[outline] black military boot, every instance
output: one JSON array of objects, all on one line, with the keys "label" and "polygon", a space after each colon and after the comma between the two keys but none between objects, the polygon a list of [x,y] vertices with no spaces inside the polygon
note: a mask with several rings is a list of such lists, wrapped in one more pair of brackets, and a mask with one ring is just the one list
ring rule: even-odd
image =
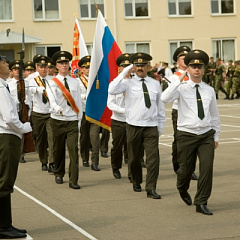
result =
[{"label": "black military boot", "polygon": [[226,94],[226,98],[225,96],[224,100],[229,99],[229,94]]},{"label": "black military boot", "polygon": [[237,92],[236,94],[238,95],[234,98],[236,99],[239,99],[240,98],[240,94]]},{"label": "black military boot", "polygon": [[20,238],[24,238],[27,236],[26,233],[21,232],[22,230],[14,228],[12,225],[11,203],[11,198],[10,194],[7,195],[3,197],[0,197],[0,239],[6,238],[7,239]]},{"label": "black military boot", "polygon": [[216,94],[216,99],[218,99],[218,94]]},{"label": "black military boot", "polygon": [[234,94],[232,94],[230,100],[234,100]]}]

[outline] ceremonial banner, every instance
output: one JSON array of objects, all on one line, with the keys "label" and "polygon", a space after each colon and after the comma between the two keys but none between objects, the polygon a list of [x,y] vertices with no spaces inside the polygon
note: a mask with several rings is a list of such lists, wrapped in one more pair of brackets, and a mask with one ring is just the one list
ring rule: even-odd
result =
[{"label": "ceremonial banner", "polygon": [[74,30],[73,39],[73,49],[72,53],[73,57],[72,60],[71,75],[74,79],[75,77],[74,72],[77,68],[78,70],[78,63],[81,58],[87,55],[88,55],[88,53],[84,39],[81,31],[79,23],[77,18],[75,18]]},{"label": "ceremonial banner", "polygon": [[111,118],[112,112],[107,108],[108,86],[111,81],[118,75],[118,67],[116,64],[116,60],[119,55],[121,55],[121,51],[115,41],[104,19],[100,10],[98,10],[98,14],[92,52],[87,91],[86,110],[85,114],[87,120],[105,128],[111,131]]}]

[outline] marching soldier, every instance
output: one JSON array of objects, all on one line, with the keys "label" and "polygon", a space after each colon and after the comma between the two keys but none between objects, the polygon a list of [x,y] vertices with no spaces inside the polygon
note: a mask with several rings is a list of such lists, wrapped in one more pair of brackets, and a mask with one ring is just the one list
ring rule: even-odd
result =
[{"label": "marching soldier", "polygon": [[78,185],[79,169],[78,140],[78,134],[80,127],[82,115],[82,109],[80,85],[77,80],[69,76],[69,63],[72,59],[72,54],[66,51],[60,51],[53,54],[52,60],[59,72],[57,76],[49,80],[49,85],[47,85],[47,92],[50,102],[51,124],[53,135],[53,150],[54,166],[55,182],[58,184],[63,184],[63,178],[65,174],[65,150],[66,144],[68,149],[70,159],[69,170],[69,187],[73,189],[80,189],[80,186]]},{"label": "marching soldier", "polygon": [[4,239],[23,238],[27,236],[25,229],[20,229],[16,228],[12,225],[11,202],[11,195],[17,175],[19,160],[21,153],[21,138],[23,134],[31,131],[31,127],[29,122],[23,123],[19,120],[17,106],[16,108],[16,103],[11,96],[9,91],[9,87],[6,81],[9,75],[9,69],[8,64],[2,56],[0,55],[0,123],[0,191],[0,238]]},{"label": "marching soldier", "polygon": [[237,95],[235,98],[238,99],[239,99],[240,95],[240,60],[238,60],[237,62],[236,60],[236,65],[235,70],[233,75],[233,79],[231,80],[233,80],[232,93],[231,99],[234,99],[234,96],[236,93]]},{"label": "marching soldier", "polygon": [[216,70],[215,72],[216,76],[215,87],[216,99],[218,99],[218,94],[219,90],[223,92],[226,96],[227,99],[227,93],[223,87],[222,84],[223,86],[224,81],[226,78],[226,70],[224,66],[221,62],[221,60],[219,57],[216,61]]},{"label": "marching soldier", "polygon": [[[39,75],[29,80],[29,90],[33,97],[33,110],[31,114],[31,118],[34,130],[34,132],[38,149],[39,158],[42,164],[42,171],[47,171],[52,172],[54,171],[53,154],[53,141],[52,130],[50,124],[50,106],[48,96],[46,90],[45,92],[47,81],[48,81],[47,76],[47,64],[52,60],[48,57],[44,56],[40,56],[35,59],[36,67]],[[49,161],[49,166],[47,165]]]},{"label": "marching soldier", "polygon": [[234,81],[232,81],[235,69],[234,65],[232,64],[233,62],[234,61],[230,60],[228,62],[227,73],[226,71],[227,80],[228,84],[227,82],[227,91],[226,89],[227,94],[226,99],[232,99],[230,98],[229,98],[231,90],[232,90],[233,82]]}]

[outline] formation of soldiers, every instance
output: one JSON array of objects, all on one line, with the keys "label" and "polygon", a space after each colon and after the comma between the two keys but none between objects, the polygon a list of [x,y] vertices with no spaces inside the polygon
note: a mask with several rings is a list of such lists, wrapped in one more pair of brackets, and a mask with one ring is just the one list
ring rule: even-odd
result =
[{"label": "formation of soldiers", "polygon": [[[216,93],[216,97],[218,100],[218,95],[219,91],[221,91],[225,94],[225,98],[223,99],[230,99],[228,100],[239,99],[240,97],[240,60],[238,60],[233,63],[233,60],[229,60],[227,65],[219,58],[217,58],[215,63],[213,57],[211,57],[209,62],[207,66],[205,68],[205,72],[204,81],[214,88]],[[226,84],[226,91],[224,88],[225,82]]]}]

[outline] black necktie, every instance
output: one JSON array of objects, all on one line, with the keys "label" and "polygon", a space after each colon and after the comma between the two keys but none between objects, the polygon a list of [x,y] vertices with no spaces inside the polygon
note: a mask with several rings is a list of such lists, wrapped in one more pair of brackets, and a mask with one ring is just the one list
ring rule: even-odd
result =
[{"label": "black necktie", "polygon": [[204,116],[204,111],[202,101],[201,96],[198,90],[199,85],[197,84],[195,85],[196,89],[197,104],[198,110],[198,116],[201,120],[203,119],[205,115]]},{"label": "black necktie", "polygon": [[[44,93],[42,95],[42,101],[45,105],[47,103],[47,99]],[[46,89],[46,85],[45,80],[43,77],[42,82],[43,84]]]},{"label": "black necktie", "polygon": [[144,81],[145,81],[145,79],[141,79],[142,83],[142,87],[144,95],[145,105],[148,109],[149,108],[151,107],[151,103],[147,87]]},{"label": "black necktie", "polygon": [[[67,78],[65,76],[64,81],[64,83],[66,88],[69,92],[70,94],[70,91],[69,86],[67,82]],[[70,106],[69,102],[67,100],[67,104]]]},{"label": "black necktie", "polygon": [[7,83],[6,87],[9,93],[10,93],[10,90],[8,85]]}]

